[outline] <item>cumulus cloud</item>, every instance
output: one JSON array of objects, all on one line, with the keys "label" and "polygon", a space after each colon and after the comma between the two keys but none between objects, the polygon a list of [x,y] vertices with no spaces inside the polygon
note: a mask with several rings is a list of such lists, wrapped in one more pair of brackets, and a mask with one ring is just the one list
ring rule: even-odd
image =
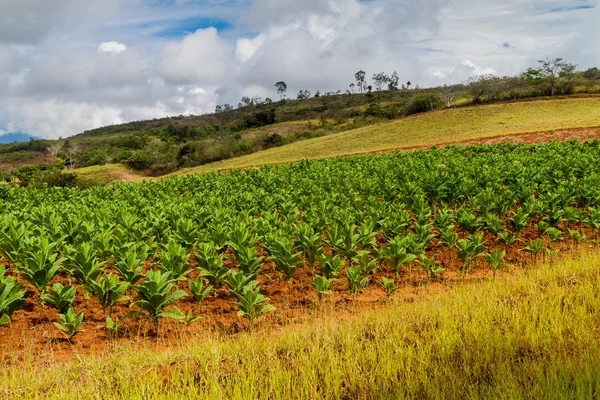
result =
[{"label": "cumulus cloud", "polygon": [[410,81],[421,86],[460,82],[473,75],[492,73],[499,75],[517,74],[544,56],[563,56],[583,68],[600,64],[600,45],[593,38],[600,36],[600,7],[581,9],[579,0],[502,1],[480,0],[368,0],[170,0],[166,1],[112,0],[0,0],[0,110],[0,129],[8,132],[17,130],[44,137],[68,136],[94,127],[133,120],[212,112],[216,104],[236,104],[242,96],[276,97],[274,83],[282,79],[288,83],[290,96],[302,89],[328,91],[348,88],[356,71],[365,70],[369,79],[374,73],[398,71],[401,81]]},{"label": "cumulus cloud", "polygon": [[181,41],[167,44],[162,51],[158,63],[158,70],[161,77],[170,82],[178,84],[221,84],[228,75],[231,57],[231,46],[224,40],[220,38],[215,27],[206,29],[200,29],[186,37]]},{"label": "cumulus cloud", "polygon": [[98,47],[98,51],[102,53],[118,54],[123,52],[127,49],[126,45],[123,44],[118,42],[110,41],[112,42],[105,42],[101,43]]},{"label": "cumulus cloud", "polygon": [[113,15],[120,10],[123,5],[131,2],[133,0],[103,0],[101,5],[93,5],[87,0],[1,0],[0,4],[0,43],[8,43],[26,45],[35,44],[45,39],[52,31],[64,31],[89,21],[87,19],[104,18]]}]

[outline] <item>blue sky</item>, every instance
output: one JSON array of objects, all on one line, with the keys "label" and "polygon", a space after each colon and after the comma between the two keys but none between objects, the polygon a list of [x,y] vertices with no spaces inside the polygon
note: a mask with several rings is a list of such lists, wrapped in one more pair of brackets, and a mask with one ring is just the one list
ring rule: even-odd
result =
[{"label": "blue sky", "polygon": [[355,72],[362,68],[370,76],[378,72],[398,72],[402,80],[425,86],[459,82],[477,74],[514,75],[535,64],[539,58],[561,56],[583,68],[600,65],[599,0],[504,0],[368,0],[1,0],[0,5],[0,127],[0,132],[26,132],[36,136],[52,138],[69,136],[94,127],[142,119],[212,112],[217,104],[236,104],[242,96],[276,97],[274,82],[286,80],[291,97],[300,89],[327,91],[346,90]]}]

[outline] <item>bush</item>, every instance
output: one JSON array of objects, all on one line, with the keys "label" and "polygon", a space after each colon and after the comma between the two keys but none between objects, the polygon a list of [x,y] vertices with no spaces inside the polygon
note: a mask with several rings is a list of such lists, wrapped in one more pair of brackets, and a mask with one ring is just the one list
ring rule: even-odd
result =
[{"label": "bush", "polygon": [[143,151],[136,151],[126,163],[133,168],[138,170],[142,170],[148,168],[152,163],[152,158],[147,152]]},{"label": "bush", "polygon": [[441,108],[443,104],[439,93],[423,93],[414,96],[410,99],[404,110],[404,115],[411,115],[425,112],[430,111]]},{"label": "bush", "polygon": [[263,147],[266,148],[278,147],[283,145],[286,144],[286,139],[280,135],[276,133],[275,133],[266,137],[263,142]]},{"label": "bush", "polygon": [[74,187],[78,184],[76,174],[71,172],[55,171],[49,171],[43,173],[36,179],[36,183],[45,183],[49,186],[58,187],[67,187],[69,188]]}]

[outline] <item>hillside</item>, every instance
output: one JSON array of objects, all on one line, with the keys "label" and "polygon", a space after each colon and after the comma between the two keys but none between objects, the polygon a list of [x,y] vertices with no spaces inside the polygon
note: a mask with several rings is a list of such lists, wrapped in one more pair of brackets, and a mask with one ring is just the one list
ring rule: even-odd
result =
[{"label": "hillside", "polygon": [[403,149],[413,147],[438,145],[461,141],[532,132],[541,132],[557,130],[600,126],[600,98],[596,97],[505,103],[438,111],[357,129],[331,136],[308,140],[233,159],[179,171],[178,174],[201,172],[222,169],[241,168],[266,164],[277,164],[298,161],[305,158],[312,159]]},{"label": "hillside", "polygon": [[[140,121],[94,129],[66,139],[52,140],[37,140],[0,146],[0,181],[14,182],[23,185],[47,183],[52,186],[64,186],[104,184],[116,180],[126,170],[125,180],[134,180],[141,176],[156,177],[177,173],[195,172],[289,162],[307,158],[319,158],[400,149],[517,133],[597,126],[598,93],[600,89],[597,78],[578,73],[560,79],[557,87],[549,86],[549,82],[517,77],[498,78],[489,76],[478,77],[460,85],[421,89],[386,90],[363,93],[331,93],[303,99],[278,101],[244,98],[235,110],[231,105],[218,106],[215,113],[197,116],[192,115]],[[78,174],[88,176],[79,182],[75,175],[64,170],[81,170]],[[120,163],[127,167],[102,167]]]}]

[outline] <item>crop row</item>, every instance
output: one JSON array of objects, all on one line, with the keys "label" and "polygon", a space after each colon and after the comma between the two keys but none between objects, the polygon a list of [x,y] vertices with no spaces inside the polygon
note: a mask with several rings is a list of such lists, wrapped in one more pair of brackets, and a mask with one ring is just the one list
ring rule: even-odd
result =
[{"label": "crop row", "polygon": [[[495,271],[503,266],[507,251],[516,247],[534,256],[551,251],[554,243],[567,238],[577,244],[600,229],[600,176],[596,170],[600,158],[600,142],[456,147],[410,153],[326,160],[241,172],[187,176],[137,184],[117,184],[108,188],[72,189],[0,189],[0,251],[7,265],[0,270],[0,325],[8,325],[14,312],[25,304],[24,281],[34,292],[34,298],[59,310],[58,328],[70,338],[78,332],[85,313],[73,311],[77,285],[103,308],[108,332],[116,334],[122,322],[113,317],[113,306],[127,303],[131,310],[125,317],[145,317],[158,328],[161,318],[174,318],[190,324],[199,318],[192,313],[182,313],[176,303],[187,296],[200,303],[227,287],[241,316],[251,321],[274,309],[260,292],[260,278],[267,263],[272,264],[289,283],[303,267],[311,270],[312,286],[320,298],[330,294],[333,282],[342,281],[349,292],[355,294],[374,281],[376,271],[385,271],[397,277],[415,266],[425,271],[432,280],[448,267],[435,257],[443,248],[457,257],[463,274],[467,274],[476,260],[482,259]],[[379,282],[389,295],[398,287],[394,279],[381,278]]]}]

